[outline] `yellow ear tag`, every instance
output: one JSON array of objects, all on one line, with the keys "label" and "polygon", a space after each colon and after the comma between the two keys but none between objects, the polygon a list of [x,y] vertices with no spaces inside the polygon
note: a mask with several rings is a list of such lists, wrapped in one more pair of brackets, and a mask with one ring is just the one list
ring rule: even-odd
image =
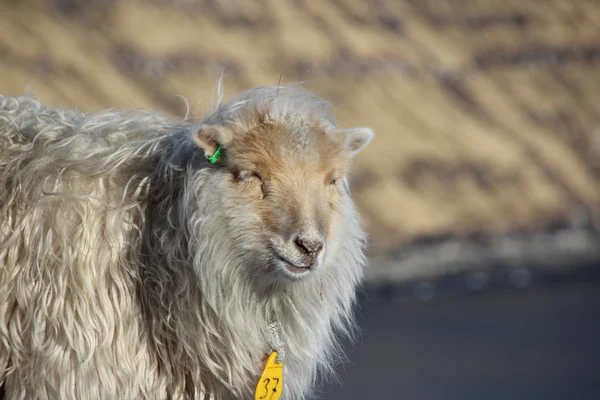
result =
[{"label": "yellow ear tag", "polygon": [[281,395],[283,387],[283,363],[276,363],[278,353],[274,351],[269,356],[255,392],[255,400],[278,400]]}]

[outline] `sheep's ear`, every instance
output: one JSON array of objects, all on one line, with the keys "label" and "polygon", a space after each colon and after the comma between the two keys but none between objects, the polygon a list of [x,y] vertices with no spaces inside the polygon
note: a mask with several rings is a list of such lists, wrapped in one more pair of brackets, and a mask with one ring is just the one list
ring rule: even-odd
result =
[{"label": "sheep's ear", "polygon": [[344,150],[346,155],[351,158],[355,156],[359,153],[371,142],[375,135],[372,129],[364,127],[359,128],[345,129],[337,131],[344,136]]},{"label": "sheep's ear", "polygon": [[202,125],[192,130],[192,136],[195,142],[203,151],[207,159],[211,160],[212,157],[214,157],[217,150],[222,149],[230,143],[231,139],[231,132],[227,129],[220,126],[206,125]]}]

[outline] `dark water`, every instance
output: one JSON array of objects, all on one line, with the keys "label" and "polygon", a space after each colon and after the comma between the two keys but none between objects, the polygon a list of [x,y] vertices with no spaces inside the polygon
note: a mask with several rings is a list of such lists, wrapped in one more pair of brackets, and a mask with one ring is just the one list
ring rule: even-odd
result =
[{"label": "dark water", "polygon": [[474,295],[440,297],[425,302],[413,301],[392,301],[367,291],[360,313],[361,339],[350,351],[351,362],[340,374],[341,384],[328,389],[321,398],[328,400],[375,399],[432,400],[521,400],[549,399],[600,400],[600,281],[573,283]]}]

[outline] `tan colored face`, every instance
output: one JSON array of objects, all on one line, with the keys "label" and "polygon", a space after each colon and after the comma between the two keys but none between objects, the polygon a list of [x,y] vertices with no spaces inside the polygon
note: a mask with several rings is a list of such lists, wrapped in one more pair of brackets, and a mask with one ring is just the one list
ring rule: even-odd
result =
[{"label": "tan colored face", "polygon": [[[251,230],[264,239],[260,253],[265,255],[266,269],[280,274],[289,279],[298,279],[322,267],[326,259],[332,239],[332,234],[343,215],[341,204],[346,193],[344,177],[349,159],[352,155],[348,149],[350,135],[326,133],[318,128],[304,128],[300,131],[291,131],[288,126],[272,124],[259,126],[244,132],[225,133],[219,128],[221,142],[226,142],[224,164],[228,172],[228,197],[235,199],[252,217],[244,220],[245,228]],[[216,149],[215,132],[197,140],[209,156]]]}]

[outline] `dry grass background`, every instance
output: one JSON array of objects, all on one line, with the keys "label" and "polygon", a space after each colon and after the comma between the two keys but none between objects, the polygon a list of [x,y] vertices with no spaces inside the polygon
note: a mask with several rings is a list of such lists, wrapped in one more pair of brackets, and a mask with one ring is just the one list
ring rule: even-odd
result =
[{"label": "dry grass background", "polygon": [[353,179],[354,194],[372,239],[372,259],[388,259],[413,242],[433,237],[456,238],[495,237],[517,232],[531,235],[559,226],[598,228],[600,221],[600,2],[593,0],[330,0],[50,0],[4,0],[0,2],[0,93],[19,96],[27,88],[48,104],[92,111],[109,107],[151,107],[179,117],[185,114],[184,96],[197,114],[215,102],[216,81],[224,69],[225,98],[255,85],[276,84],[283,73],[283,82],[299,80],[336,104],[336,117],[342,126],[367,125],[375,128],[377,139],[359,156]]}]

